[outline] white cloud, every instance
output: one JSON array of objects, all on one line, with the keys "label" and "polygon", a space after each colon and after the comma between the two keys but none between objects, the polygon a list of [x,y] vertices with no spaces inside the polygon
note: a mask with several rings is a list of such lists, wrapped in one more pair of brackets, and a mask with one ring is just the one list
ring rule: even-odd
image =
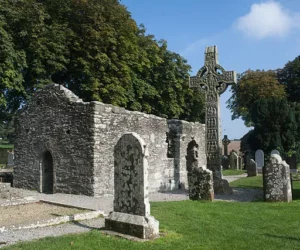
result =
[{"label": "white cloud", "polygon": [[284,8],[281,4],[275,1],[268,1],[252,5],[249,13],[239,18],[238,19],[235,24],[236,28],[248,36],[258,39],[262,39],[268,37],[283,37],[288,35],[293,28],[298,26],[297,20],[299,17],[299,13],[292,13],[288,10]]}]

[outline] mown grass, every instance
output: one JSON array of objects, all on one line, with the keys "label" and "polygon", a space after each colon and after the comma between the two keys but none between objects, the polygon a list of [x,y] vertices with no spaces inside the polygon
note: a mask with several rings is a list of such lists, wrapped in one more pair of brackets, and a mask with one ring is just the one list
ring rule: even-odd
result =
[{"label": "mown grass", "polygon": [[[263,178],[261,174],[260,175],[253,177],[247,177],[236,180],[230,183],[230,186],[233,187],[242,188],[246,188],[263,189]],[[292,185],[292,190],[293,200],[300,200],[300,179],[298,178],[293,178]]]},{"label": "mown grass", "polygon": [[249,188],[262,189],[263,187],[263,183],[262,176],[260,173],[258,176],[252,177],[247,177],[236,180],[230,183],[231,188],[232,187],[245,188]]},{"label": "mown grass", "polygon": [[222,173],[223,176],[237,175],[241,175],[247,172],[245,171],[247,170],[240,170],[226,169],[228,170],[223,170]]},{"label": "mown grass", "polygon": [[152,203],[151,206],[153,216],[160,221],[160,231],[166,235],[158,239],[148,242],[135,242],[111,236],[106,236],[102,234],[101,230],[94,230],[88,233],[51,238],[46,238],[41,240],[28,243],[22,243],[2,249],[21,249],[25,250],[40,249],[113,249],[131,250],[140,249],[150,250],[171,249],[270,249],[299,249],[300,245],[300,223],[297,217],[300,206],[300,201],[296,201],[288,204],[284,203],[251,202],[246,203],[230,202],[209,202],[182,201],[178,202],[168,202]]},{"label": "mown grass", "polygon": [[[151,213],[160,223],[160,231],[163,235],[161,238],[147,242],[135,242],[112,236],[107,236],[102,234],[101,230],[93,230],[87,233],[57,237],[56,238],[50,237],[37,241],[26,243],[21,243],[2,249],[22,249],[26,250],[39,249],[122,249],[139,250],[182,249],[300,249],[300,221],[296,218],[300,208],[300,181],[294,181],[293,184],[294,189],[293,194],[297,193],[292,203],[248,202],[201,202],[191,201],[169,202],[161,202],[151,203]],[[262,188],[262,175],[254,177],[248,177],[240,179],[231,183],[232,187],[241,187]]]}]

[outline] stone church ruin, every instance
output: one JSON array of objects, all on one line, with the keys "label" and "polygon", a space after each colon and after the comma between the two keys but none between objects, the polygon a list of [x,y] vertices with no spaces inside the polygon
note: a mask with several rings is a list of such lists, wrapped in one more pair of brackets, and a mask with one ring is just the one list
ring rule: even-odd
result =
[{"label": "stone church ruin", "polygon": [[199,145],[198,165],[202,166],[206,165],[205,140],[205,124],[193,123],[177,120],[169,120],[152,115],[126,110],[122,108],[94,101],[90,102],[84,102],[65,87],[55,84],[47,85],[43,90],[38,91],[32,101],[19,112],[16,121],[16,131],[17,135],[15,148],[14,187],[36,190],[46,193],[57,193],[82,194],[91,196],[114,195],[114,147],[125,132],[135,132],[143,139],[149,149],[149,192],[169,190],[175,188],[187,188],[186,153],[187,146],[193,136]]}]

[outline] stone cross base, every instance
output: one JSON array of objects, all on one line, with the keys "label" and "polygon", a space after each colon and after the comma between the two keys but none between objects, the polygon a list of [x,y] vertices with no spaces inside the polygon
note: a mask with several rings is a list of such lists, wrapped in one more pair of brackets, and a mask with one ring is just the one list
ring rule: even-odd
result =
[{"label": "stone cross base", "polygon": [[111,212],[105,220],[105,229],[113,231],[120,233],[129,235],[144,239],[151,239],[159,237],[159,222],[152,216],[141,216],[118,212]]},{"label": "stone cross base", "polygon": [[229,185],[228,181],[223,179],[218,179],[216,178],[213,180],[214,184],[214,192],[217,194],[233,194],[233,190],[232,189]]},{"label": "stone cross base", "polygon": [[213,178],[213,176],[212,171],[201,168],[195,168],[190,172],[188,174],[189,194],[189,198],[192,200],[214,200]]}]

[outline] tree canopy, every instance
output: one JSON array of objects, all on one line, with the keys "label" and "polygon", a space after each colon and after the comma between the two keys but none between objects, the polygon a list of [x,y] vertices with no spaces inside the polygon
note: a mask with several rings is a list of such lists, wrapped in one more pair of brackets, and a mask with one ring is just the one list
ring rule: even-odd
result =
[{"label": "tree canopy", "polygon": [[300,103],[300,56],[297,56],[293,61],[289,61],[284,67],[283,69],[279,70],[278,71],[278,76],[279,82],[285,86],[288,100],[292,102],[296,102]]},{"label": "tree canopy", "polygon": [[130,109],[158,115],[169,118],[178,118],[193,121],[203,121],[204,115],[204,97],[201,93],[192,91],[188,85],[188,79],[190,68],[186,60],[179,55],[168,50],[166,40],[157,41],[153,35],[147,35],[144,27],[137,25],[126,8],[116,0],[42,0],[3,0],[0,5],[0,117],[2,121],[11,119],[12,115],[33,96],[36,90],[54,82],[64,85],[85,101],[97,100]]},{"label": "tree canopy", "polygon": [[251,111],[255,102],[260,99],[270,98],[274,97],[278,99],[285,99],[286,95],[284,86],[279,83],[276,72],[271,70],[267,71],[263,71],[257,70],[255,71],[249,70],[238,76],[238,83],[232,86],[232,95],[227,102],[228,106],[232,113],[232,119],[242,118],[246,126],[253,126],[251,115]]},{"label": "tree canopy", "polygon": [[297,143],[298,143],[297,139],[299,138],[299,127],[297,121],[300,118],[295,116],[295,106],[291,106],[291,104],[285,99],[270,98],[268,99],[261,99],[256,101],[252,109],[251,115],[254,126],[254,130],[249,132],[247,136],[248,136],[247,142],[250,144],[252,150],[254,151],[258,149],[261,149],[269,154],[273,149],[278,149],[282,154],[286,154],[293,151],[296,151],[298,147]]}]

